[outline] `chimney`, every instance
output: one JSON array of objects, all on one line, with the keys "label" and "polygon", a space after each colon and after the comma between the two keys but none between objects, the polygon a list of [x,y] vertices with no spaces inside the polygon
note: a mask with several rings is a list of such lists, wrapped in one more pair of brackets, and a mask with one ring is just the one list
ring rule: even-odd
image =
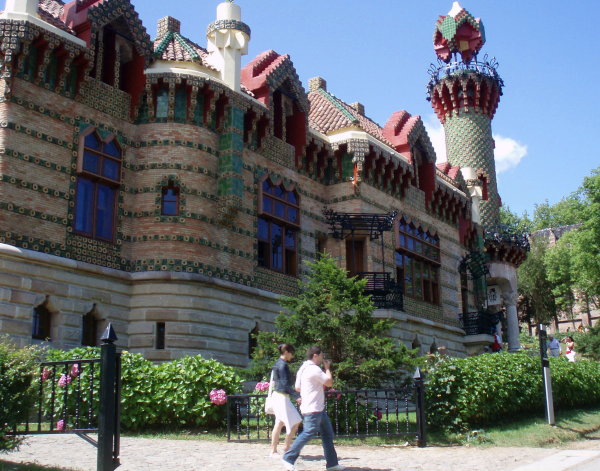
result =
[{"label": "chimney", "polygon": [[37,17],[38,6],[39,0],[6,0],[6,5],[4,13],[17,13],[29,15]]},{"label": "chimney", "polygon": [[163,38],[167,33],[171,32],[176,33],[180,33],[181,22],[173,17],[167,16],[158,20],[158,24],[157,31],[157,38]]},{"label": "chimney", "polygon": [[240,6],[231,2],[223,2],[217,6],[217,20],[208,26],[207,35],[209,56],[208,62],[220,71],[221,79],[227,86],[235,91],[240,91],[241,65],[241,56],[247,54],[250,37],[250,27],[241,21],[241,10]]},{"label": "chimney", "polygon": [[365,109],[363,104],[359,102],[355,102],[349,105],[356,110],[360,115],[364,116],[365,114]]},{"label": "chimney", "polygon": [[319,76],[309,79],[309,92],[312,92],[321,89],[325,91],[327,90],[327,85],[326,80]]}]

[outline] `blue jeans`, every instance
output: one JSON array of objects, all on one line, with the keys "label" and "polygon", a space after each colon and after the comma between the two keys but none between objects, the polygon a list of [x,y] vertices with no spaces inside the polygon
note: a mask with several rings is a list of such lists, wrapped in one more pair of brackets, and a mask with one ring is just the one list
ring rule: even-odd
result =
[{"label": "blue jeans", "polygon": [[338,465],[338,459],[333,442],[333,429],[326,412],[322,411],[317,413],[309,414],[303,416],[303,430],[299,436],[295,439],[290,448],[283,456],[283,460],[293,465],[299,456],[302,449],[306,444],[320,432],[327,468]]}]

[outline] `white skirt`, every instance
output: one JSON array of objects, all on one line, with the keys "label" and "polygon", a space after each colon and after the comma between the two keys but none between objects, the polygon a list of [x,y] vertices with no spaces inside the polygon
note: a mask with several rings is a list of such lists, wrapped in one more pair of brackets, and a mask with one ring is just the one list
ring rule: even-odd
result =
[{"label": "white skirt", "polygon": [[287,433],[289,433],[293,426],[301,422],[302,419],[299,413],[292,403],[289,395],[273,391],[272,394],[272,401],[275,414],[275,420],[283,422]]}]

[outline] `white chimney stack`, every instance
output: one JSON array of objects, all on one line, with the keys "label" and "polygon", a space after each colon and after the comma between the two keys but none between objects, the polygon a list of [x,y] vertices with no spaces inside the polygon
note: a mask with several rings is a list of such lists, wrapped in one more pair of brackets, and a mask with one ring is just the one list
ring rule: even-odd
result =
[{"label": "white chimney stack", "polygon": [[240,91],[241,69],[241,56],[247,54],[250,37],[250,28],[241,21],[241,10],[240,6],[231,2],[223,2],[217,6],[217,20],[208,26],[207,34],[209,58],[208,62],[220,71],[221,79],[228,87],[236,91]]},{"label": "white chimney stack", "polygon": [[37,16],[38,5],[39,1],[37,0],[6,0],[6,5],[4,13],[15,13],[25,15]]}]

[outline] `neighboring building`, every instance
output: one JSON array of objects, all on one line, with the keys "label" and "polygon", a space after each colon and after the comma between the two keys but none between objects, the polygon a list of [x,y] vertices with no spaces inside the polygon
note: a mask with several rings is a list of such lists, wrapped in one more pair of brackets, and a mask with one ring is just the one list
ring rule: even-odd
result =
[{"label": "neighboring building", "polygon": [[[267,50],[241,68],[241,56],[247,53],[251,31],[242,21],[240,7],[228,1],[217,6],[217,20],[207,28],[207,49],[180,35],[180,21],[170,17],[160,19],[157,38],[152,42],[129,0],[8,0],[1,18],[0,68],[0,330],[23,344],[48,341],[61,348],[95,344],[103,328],[111,321],[119,337],[118,345],[157,361],[198,353],[235,365],[246,365],[254,332],[271,329],[279,311],[278,296],[296,293],[298,280],[321,251],[329,252],[348,272],[369,278],[369,288],[379,307],[375,315],[396,320],[392,335],[401,342],[429,351],[442,347],[455,356],[473,353],[492,341],[489,335],[469,340],[460,325],[459,313],[479,311],[472,281],[461,263],[483,249],[479,202],[484,199],[483,214],[493,218],[498,205],[489,122],[497,104],[498,88],[486,88],[484,112],[471,121],[483,124],[485,165],[461,173],[462,161],[439,164],[421,119],[403,110],[393,114],[383,128],[368,118],[361,103],[347,104],[327,90],[325,79],[313,78],[306,93],[289,56]],[[453,128],[452,149],[458,149],[472,130],[458,122]],[[466,82],[466,97],[473,91]]]},{"label": "neighboring building", "polygon": [[[582,293],[573,292],[575,303],[572,312],[563,312],[557,320],[549,328],[549,332],[563,332],[580,330],[590,326],[595,325],[600,318],[599,300],[590,299]],[[538,230],[531,233],[530,238],[543,239],[547,242],[548,247],[553,247],[564,234],[571,231],[579,228],[582,224],[575,224]]]}]

